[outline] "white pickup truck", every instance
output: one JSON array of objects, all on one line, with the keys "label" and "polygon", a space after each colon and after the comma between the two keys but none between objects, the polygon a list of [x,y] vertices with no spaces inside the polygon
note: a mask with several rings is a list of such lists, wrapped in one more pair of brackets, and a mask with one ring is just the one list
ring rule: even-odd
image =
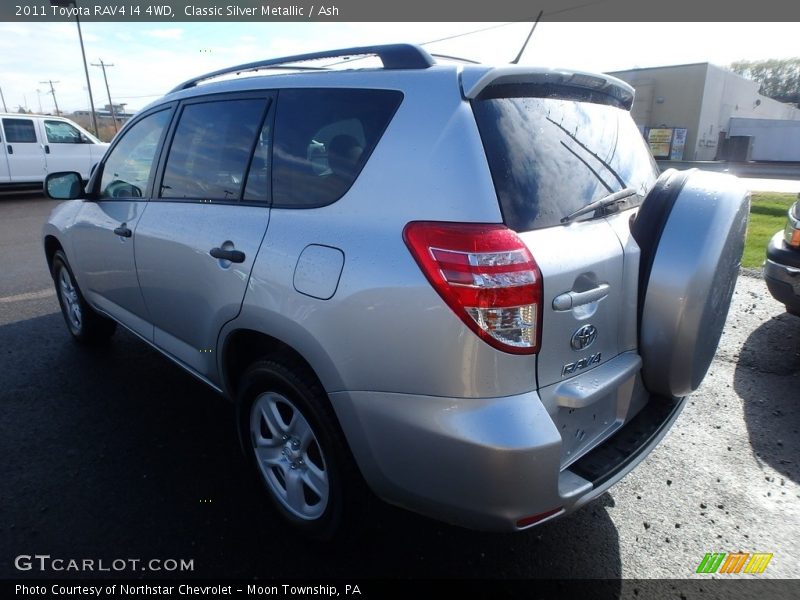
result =
[{"label": "white pickup truck", "polygon": [[11,189],[34,188],[41,185],[48,173],[63,171],[77,171],[87,181],[93,166],[102,158],[108,146],[70,120],[61,117],[10,113],[0,113],[1,126],[0,131],[0,190]]}]

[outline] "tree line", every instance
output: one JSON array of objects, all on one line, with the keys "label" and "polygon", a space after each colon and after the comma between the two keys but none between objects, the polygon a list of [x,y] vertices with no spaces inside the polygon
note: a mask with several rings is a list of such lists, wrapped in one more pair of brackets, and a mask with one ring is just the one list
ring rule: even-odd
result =
[{"label": "tree line", "polygon": [[744,60],[735,62],[730,65],[731,70],[760,84],[760,93],[781,102],[790,103],[800,106],[800,57],[782,59],[772,59],[753,61]]}]

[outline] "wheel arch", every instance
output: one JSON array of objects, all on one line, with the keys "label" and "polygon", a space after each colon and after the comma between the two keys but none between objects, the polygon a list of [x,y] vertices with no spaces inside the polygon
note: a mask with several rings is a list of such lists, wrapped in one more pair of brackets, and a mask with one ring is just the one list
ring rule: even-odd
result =
[{"label": "wheel arch", "polygon": [[330,393],[332,382],[330,377],[326,378],[322,376],[319,369],[315,367],[315,362],[307,358],[308,353],[303,351],[275,336],[254,328],[242,326],[228,331],[222,337],[220,357],[220,372],[224,391],[230,399],[235,400],[238,393],[238,387],[242,376],[248,367],[256,361],[267,356],[281,358],[300,363],[316,378],[323,390]]},{"label": "wheel arch", "polygon": [[64,251],[64,247],[55,235],[49,234],[45,235],[43,242],[45,254],[49,271],[52,271],[52,266],[55,253],[59,250]]}]

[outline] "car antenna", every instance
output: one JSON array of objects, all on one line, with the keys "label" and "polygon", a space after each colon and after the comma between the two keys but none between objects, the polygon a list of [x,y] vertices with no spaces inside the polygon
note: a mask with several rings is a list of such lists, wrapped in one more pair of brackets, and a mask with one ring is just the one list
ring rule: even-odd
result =
[{"label": "car antenna", "polygon": [[512,60],[510,64],[517,64],[521,58],[523,53],[527,46],[543,14],[543,10],[540,10],[532,27],[522,47],[516,57]]}]

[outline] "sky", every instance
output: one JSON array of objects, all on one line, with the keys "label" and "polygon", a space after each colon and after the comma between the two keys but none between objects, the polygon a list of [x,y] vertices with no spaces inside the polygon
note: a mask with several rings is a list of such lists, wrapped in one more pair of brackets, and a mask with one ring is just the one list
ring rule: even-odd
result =
[{"label": "sky", "polygon": [[[361,45],[397,42],[423,43],[486,28],[490,30],[425,45],[430,52],[452,55],[495,64],[507,63],[515,57],[530,29],[530,24],[464,23],[329,23],[315,22],[278,23],[81,23],[88,62],[114,64],[106,70],[113,103],[126,103],[130,111],[138,110],[190,77],[231,65],[280,56]],[[707,61],[722,66],[741,59],[787,58],[800,55],[797,23],[586,23],[540,22],[519,64],[577,69],[600,72]],[[48,80],[52,80],[61,112],[69,112],[90,107],[75,23],[19,23],[0,23],[0,86],[9,112],[23,106],[37,112],[55,113]],[[88,66],[96,108],[109,103],[100,67]]]}]

